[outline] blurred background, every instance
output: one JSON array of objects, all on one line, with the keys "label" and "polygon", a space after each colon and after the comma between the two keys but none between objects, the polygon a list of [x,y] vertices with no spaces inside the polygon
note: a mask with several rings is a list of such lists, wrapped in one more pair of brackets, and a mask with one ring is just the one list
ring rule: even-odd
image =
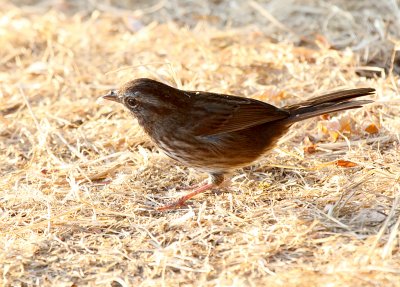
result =
[{"label": "blurred background", "polygon": [[[368,0],[360,1],[336,0],[332,1],[312,0],[280,0],[258,1],[220,0],[198,1],[183,0],[157,1],[150,1],[104,0],[100,1],[56,0],[14,0],[9,2],[30,12],[54,9],[69,15],[77,13],[81,15],[87,15],[95,11],[107,12],[115,16],[125,16],[130,29],[135,30],[152,23],[161,23],[174,22],[181,26],[192,28],[205,23],[219,29],[226,28],[237,28],[254,25],[268,37],[272,40],[290,42],[300,46],[313,46],[316,39],[334,49],[350,49],[359,55],[361,63],[370,66],[384,68],[387,73],[391,65],[391,58],[395,58],[393,70],[399,74],[400,58],[399,53],[394,54],[394,49],[397,49],[400,30],[400,5],[398,0],[390,0],[376,1]],[[366,69],[364,73],[373,73],[372,69]]]}]

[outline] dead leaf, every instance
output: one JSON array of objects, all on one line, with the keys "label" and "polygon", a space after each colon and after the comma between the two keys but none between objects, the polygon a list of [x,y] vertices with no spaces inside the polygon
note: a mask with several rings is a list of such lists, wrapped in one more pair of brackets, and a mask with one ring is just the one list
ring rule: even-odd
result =
[{"label": "dead leaf", "polygon": [[369,133],[370,134],[374,134],[379,132],[379,128],[374,124],[372,124],[368,125],[365,129],[365,131]]},{"label": "dead leaf", "polygon": [[336,131],[329,131],[329,134],[332,142],[336,142],[339,137],[340,134]]},{"label": "dead leaf", "polygon": [[329,114],[324,114],[320,116],[322,120],[329,120],[331,118]]},{"label": "dead leaf", "polygon": [[337,160],[336,163],[337,166],[345,168],[348,168],[357,166],[357,164],[353,162],[345,160]]},{"label": "dead leaf", "polygon": [[351,131],[351,121],[350,117],[346,116],[348,117],[343,117],[339,120],[340,124],[340,131],[342,132],[346,132],[350,133]]},{"label": "dead leaf", "polygon": [[328,129],[322,122],[318,122],[318,131],[324,135],[326,135],[328,133]]}]

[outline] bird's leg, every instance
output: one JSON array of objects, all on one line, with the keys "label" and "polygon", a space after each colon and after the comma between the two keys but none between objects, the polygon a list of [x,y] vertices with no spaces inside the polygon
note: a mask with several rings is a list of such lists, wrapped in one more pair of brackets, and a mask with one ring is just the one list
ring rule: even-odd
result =
[{"label": "bird's leg", "polygon": [[176,188],[178,190],[187,191],[196,189],[201,187],[207,184],[208,184],[209,180],[206,180],[202,181],[202,182],[187,186],[180,186]]},{"label": "bird's leg", "polygon": [[176,201],[172,203],[165,205],[156,209],[159,211],[164,211],[172,209],[175,209],[180,207],[183,206],[186,201],[200,193],[204,192],[214,187],[215,187],[215,185],[211,183],[209,183],[207,184],[202,186],[187,194]]},{"label": "bird's leg", "polygon": [[218,186],[224,181],[224,177],[223,174],[211,174],[210,177],[209,182],[206,184],[197,188],[191,192],[183,196],[176,201],[172,203],[165,205],[156,209],[159,211],[164,211],[178,208],[184,205],[185,202],[198,194],[202,193],[213,188]]}]

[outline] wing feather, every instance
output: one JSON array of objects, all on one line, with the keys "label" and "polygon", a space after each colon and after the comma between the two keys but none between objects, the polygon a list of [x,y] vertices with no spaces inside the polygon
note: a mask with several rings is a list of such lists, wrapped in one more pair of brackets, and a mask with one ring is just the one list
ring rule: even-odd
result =
[{"label": "wing feather", "polygon": [[289,117],[288,112],[271,105],[264,102],[252,99],[204,92],[185,92],[187,96],[194,97],[198,97],[198,101],[193,101],[193,111],[196,111],[192,115],[198,122],[192,127],[194,135],[199,136],[206,136],[229,132],[237,131],[265,123]]}]

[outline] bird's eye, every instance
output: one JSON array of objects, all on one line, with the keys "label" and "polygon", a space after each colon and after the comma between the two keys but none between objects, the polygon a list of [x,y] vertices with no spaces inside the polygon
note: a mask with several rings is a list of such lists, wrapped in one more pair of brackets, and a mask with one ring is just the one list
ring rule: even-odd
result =
[{"label": "bird's eye", "polygon": [[127,100],[127,104],[132,107],[134,107],[138,104],[137,103],[136,99],[132,98],[128,98]]}]

